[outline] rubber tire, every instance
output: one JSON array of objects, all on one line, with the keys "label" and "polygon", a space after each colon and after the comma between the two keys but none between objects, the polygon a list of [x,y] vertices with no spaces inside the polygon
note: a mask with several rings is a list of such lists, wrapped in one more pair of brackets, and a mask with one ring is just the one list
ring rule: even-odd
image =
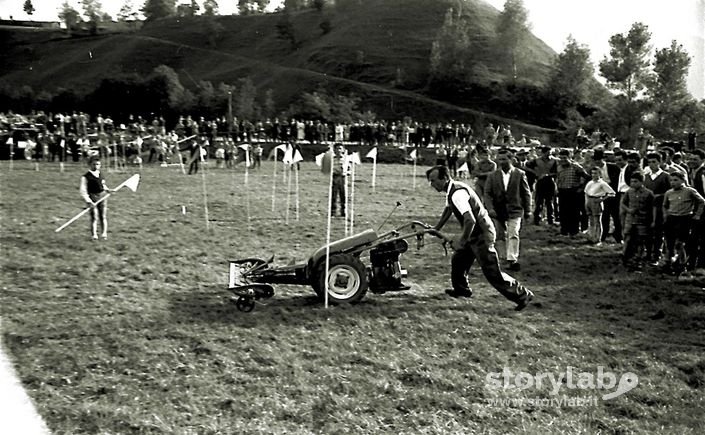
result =
[{"label": "rubber tire", "polygon": [[[353,303],[359,302],[365,295],[368,289],[369,285],[367,274],[365,266],[357,257],[347,254],[331,255],[329,262],[329,273],[338,271],[342,272],[346,272],[352,276],[357,283],[348,293],[345,297],[341,297],[335,292],[329,292],[328,299],[330,304]],[[318,267],[316,272],[312,280],[312,286],[315,292],[322,302],[325,298],[325,271],[326,265],[324,259]]]}]

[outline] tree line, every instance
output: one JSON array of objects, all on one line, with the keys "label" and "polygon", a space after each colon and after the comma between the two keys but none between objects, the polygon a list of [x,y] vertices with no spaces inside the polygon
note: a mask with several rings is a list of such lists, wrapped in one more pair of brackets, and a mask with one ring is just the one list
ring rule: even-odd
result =
[{"label": "tree line", "polygon": [[[602,91],[594,78],[595,68],[590,59],[590,49],[569,36],[564,49],[555,59],[545,86],[522,80],[522,67],[526,65],[527,42],[530,36],[528,14],[522,0],[507,0],[496,22],[494,34],[488,41],[470,37],[475,31],[475,24],[463,0],[456,0],[449,9],[432,47],[430,58],[430,90],[440,96],[447,96],[459,103],[471,101],[484,108],[501,114],[524,113],[527,120],[576,132],[580,127],[608,129],[624,143],[633,144],[640,128],[647,128],[658,137],[665,139],[675,138],[691,128],[701,132],[705,131],[705,101],[698,101],[687,92],[687,74],[692,60],[682,45],[674,39],[670,46],[653,51],[648,26],[637,21],[626,33],[616,34],[609,38],[610,52],[598,65],[598,72],[612,93]],[[492,72],[481,60],[483,51],[490,45],[504,67],[503,76],[511,79],[500,82],[494,79]]]}]

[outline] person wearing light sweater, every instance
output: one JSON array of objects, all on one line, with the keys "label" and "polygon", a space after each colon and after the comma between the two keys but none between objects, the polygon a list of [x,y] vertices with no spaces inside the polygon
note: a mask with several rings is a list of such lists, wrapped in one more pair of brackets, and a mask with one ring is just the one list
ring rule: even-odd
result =
[{"label": "person wearing light sweater", "polygon": [[602,216],[604,209],[604,201],[606,198],[615,197],[615,192],[605,180],[601,176],[603,171],[598,167],[593,167],[590,172],[592,179],[586,184],[584,192],[585,194],[585,207],[589,217],[588,238],[591,242],[601,246],[602,234]]}]

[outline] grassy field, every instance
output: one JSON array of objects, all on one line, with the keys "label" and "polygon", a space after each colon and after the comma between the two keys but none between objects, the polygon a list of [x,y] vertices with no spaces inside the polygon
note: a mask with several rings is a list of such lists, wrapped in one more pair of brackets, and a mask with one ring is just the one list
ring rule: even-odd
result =
[{"label": "grassy field", "polygon": [[[387,433],[701,433],[705,404],[705,293],[701,283],[682,283],[650,272],[627,276],[619,265],[617,246],[587,247],[579,241],[559,238],[554,228],[529,226],[523,229],[522,271],[515,275],[536,293],[535,303],[520,313],[487,284],[478,269],[470,277],[476,295],[470,300],[450,299],[442,293],[449,283],[449,260],[439,245],[430,242],[420,251],[412,249],[401,258],[412,290],[384,295],[369,294],[359,305],[323,308],[309,287],[278,286],[276,295],[246,315],[227,300],[227,259],[276,254],[279,265],[303,259],[325,242],[325,181],[312,162],[301,165],[300,221],[292,211],[285,225],[286,187],[278,167],[276,213],[271,211],[272,163],[267,161],[260,172],[250,172],[249,190],[244,188],[244,172],[209,168],[206,174],[211,231],[204,230],[202,176],[183,176],[177,167],[145,167],[138,192],[121,191],[110,200],[110,240],[91,242],[87,217],[55,235],[54,230],[81,209],[77,186],[85,166],[68,166],[65,174],[47,163],[36,173],[28,162],[16,162],[12,172],[0,161],[1,271],[0,309],[2,336],[25,386],[54,434]],[[428,186],[419,167],[415,190],[409,166],[379,165],[376,193],[370,190],[370,164],[360,166],[355,202],[356,230],[378,227],[398,200],[403,204],[383,228],[388,229],[414,218],[435,223],[445,199]],[[597,372],[599,366],[620,376],[628,371],[638,375],[638,387],[610,401],[599,398],[607,391],[571,389],[566,382],[555,397],[550,388],[492,389],[485,377],[506,367],[514,373]],[[563,397],[594,398],[589,406],[544,406],[527,400]],[[106,173],[112,187],[132,173]],[[335,218],[332,237],[344,236],[343,219]],[[493,399],[528,399],[524,402],[494,403]],[[458,232],[454,222],[445,230]],[[247,219],[247,197],[252,220]]]}]

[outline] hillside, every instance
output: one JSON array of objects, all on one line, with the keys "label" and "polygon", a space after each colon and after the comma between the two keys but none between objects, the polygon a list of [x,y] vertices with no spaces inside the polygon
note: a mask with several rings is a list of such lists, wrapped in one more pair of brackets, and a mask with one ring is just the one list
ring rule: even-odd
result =
[{"label": "hillside", "polygon": [[[290,15],[299,48],[293,50],[288,42],[277,37],[276,26],[282,15],[173,18],[154,21],[137,32],[76,38],[58,38],[51,33],[41,42],[35,33],[29,41],[15,35],[0,34],[4,54],[0,69],[0,79],[15,85],[28,85],[37,91],[42,89],[53,90],[62,87],[91,91],[103,78],[126,73],[146,74],[159,64],[165,64],[177,71],[184,86],[194,88],[200,80],[235,84],[238,78],[249,76],[260,90],[272,89],[277,108],[283,110],[301,93],[321,88],[341,94],[353,93],[363,99],[363,106],[386,118],[407,115],[430,120],[443,117],[484,117],[470,107],[459,107],[428,99],[429,60],[432,43],[452,1],[388,0],[383,2],[369,2],[344,8],[331,8],[323,11],[307,10]],[[526,42],[529,61],[520,72],[526,82],[542,84],[554,53],[541,41],[533,37]],[[464,0],[465,12],[472,17],[477,41],[489,41],[498,11],[480,0]],[[502,68],[495,62],[496,54],[488,48],[476,54],[487,66],[491,79],[503,82]],[[330,22],[330,31],[324,35],[319,25],[326,20]]]}]

